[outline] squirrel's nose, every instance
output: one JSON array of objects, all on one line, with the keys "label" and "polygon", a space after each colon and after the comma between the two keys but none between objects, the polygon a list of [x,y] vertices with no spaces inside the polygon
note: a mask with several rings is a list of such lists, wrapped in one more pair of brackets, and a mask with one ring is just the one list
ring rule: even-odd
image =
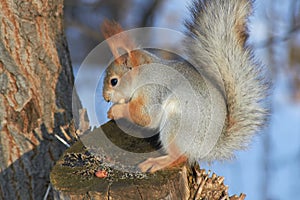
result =
[{"label": "squirrel's nose", "polygon": [[104,97],[104,99],[106,102],[110,102],[110,98]]},{"label": "squirrel's nose", "polygon": [[107,92],[103,93],[104,100],[107,102],[110,102],[111,100],[111,93]]}]

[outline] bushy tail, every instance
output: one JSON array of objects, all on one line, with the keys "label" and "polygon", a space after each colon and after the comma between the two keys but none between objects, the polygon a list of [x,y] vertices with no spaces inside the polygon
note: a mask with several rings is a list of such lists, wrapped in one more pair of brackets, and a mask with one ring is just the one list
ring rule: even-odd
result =
[{"label": "bushy tail", "polygon": [[187,34],[187,49],[188,53],[197,63],[204,70],[218,71],[223,79],[227,106],[227,115],[226,126],[217,144],[212,151],[206,158],[209,161],[216,159],[222,160],[231,158],[235,150],[245,149],[253,135],[262,127],[265,125],[268,117],[268,108],[264,102],[268,94],[269,83],[265,77],[265,69],[258,62],[254,60],[250,49],[246,46],[247,32],[247,18],[251,12],[251,0],[195,0],[192,9],[193,17],[191,21],[187,22],[186,26],[189,31]]}]

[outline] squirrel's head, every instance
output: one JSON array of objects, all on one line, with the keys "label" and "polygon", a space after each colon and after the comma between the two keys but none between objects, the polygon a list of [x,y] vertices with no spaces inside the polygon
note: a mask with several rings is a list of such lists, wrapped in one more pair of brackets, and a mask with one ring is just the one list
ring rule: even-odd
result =
[{"label": "squirrel's head", "polygon": [[[106,70],[105,75],[103,87],[103,95],[104,99],[108,102],[119,103],[123,103],[129,101],[131,96],[131,90],[132,82],[138,73],[138,66],[145,64],[150,63],[153,57],[147,52],[143,50],[136,50],[137,48],[132,39],[126,32],[121,32],[123,31],[120,25],[116,23],[105,20],[102,26],[102,31],[105,38],[110,48],[115,60],[112,62]],[[122,56],[122,52],[126,52]]]}]

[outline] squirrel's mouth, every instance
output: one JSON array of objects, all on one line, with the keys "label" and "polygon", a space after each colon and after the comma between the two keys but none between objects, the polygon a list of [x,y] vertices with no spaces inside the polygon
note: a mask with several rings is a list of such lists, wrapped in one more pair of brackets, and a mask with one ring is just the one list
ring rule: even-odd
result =
[{"label": "squirrel's mouth", "polygon": [[105,91],[107,92],[103,92],[103,97],[106,102],[110,103],[110,102],[114,104],[119,104],[128,103],[131,99],[131,97],[123,97],[126,95],[114,95],[114,93],[113,92],[109,92]]},{"label": "squirrel's mouth", "polygon": [[116,101],[110,101],[114,104],[124,104],[128,103],[131,99],[132,98],[129,98],[125,99],[127,98],[124,98],[120,99]]},{"label": "squirrel's mouth", "polygon": [[[129,99],[121,98],[123,99],[120,99],[116,101],[110,101],[114,104],[122,104],[127,103],[131,100]],[[110,102],[109,100],[108,102]]]}]

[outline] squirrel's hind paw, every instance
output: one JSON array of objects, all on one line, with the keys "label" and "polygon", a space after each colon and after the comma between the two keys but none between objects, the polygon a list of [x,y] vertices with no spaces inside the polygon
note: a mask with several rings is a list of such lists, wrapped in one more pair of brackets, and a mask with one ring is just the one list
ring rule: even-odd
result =
[{"label": "squirrel's hind paw", "polygon": [[165,155],[163,156],[162,156],[154,158],[149,158],[145,161],[139,164],[138,166],[142,172],[148,172],[153,173],[159,170],[166,168],[170,168],[175,167],[187,161],[187,158],[184,156],[180,156],[179,158],[175,159],[169,155]]},{"label": "squirrel's hind paw", "polygon": [[145,161],[139,164],[138,166],[142,172],[147,172],[153,173],[168,166],[169,165],[173,162],[173,159],[168,155],[164,155],[166,156],[163,156],[155,158],[149,158]]}]

